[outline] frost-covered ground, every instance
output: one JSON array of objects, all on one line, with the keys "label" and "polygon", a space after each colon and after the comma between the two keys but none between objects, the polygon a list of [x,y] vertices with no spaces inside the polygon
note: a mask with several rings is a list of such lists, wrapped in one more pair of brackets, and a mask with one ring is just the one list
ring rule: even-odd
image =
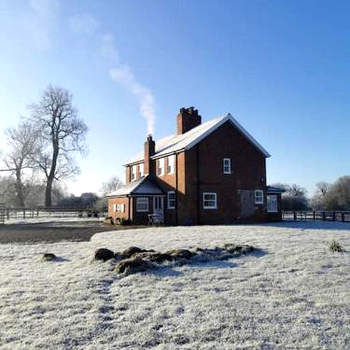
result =
[{"label": "frost-covered ground", "polygon": [[[350,253],[332,254],[328,249],[328,242],[336,238],[346,250],[350,250],[350,224],[319,222],[245,226],[215,226],[158,228],[100,233],[95,235],[90,242],[65,242],[49,244],[24,245],[6,244],[0,245],[0,349],[209,349],[350,349]],[[94,250],[100,246],[119,251],[131,245],[162,250],[170,248],[213,247],[228,242],[249,244],[264,249],[263,253],[220,262],[159,269],[146,273],[120,278],[111,271],[112,263],[90,263]],[[43,262],[39,259],[44,252],[52,252],[62,258],[57,262]]]}]

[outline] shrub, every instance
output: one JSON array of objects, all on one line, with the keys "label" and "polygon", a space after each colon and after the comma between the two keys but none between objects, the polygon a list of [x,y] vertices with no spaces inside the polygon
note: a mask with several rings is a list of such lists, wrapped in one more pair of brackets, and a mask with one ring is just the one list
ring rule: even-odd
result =
[{"label": "shrub", "polygon": [[335,240],[334,240],[330,242],[329,246],[329,250],[334,253],[337,252],[345,252],[344,248],[340,245],[340,243]]},{"label": "shrub", "polygon": [[131,220],[129,219],[121,219],[120,222],[121,225],[131,225]]}]

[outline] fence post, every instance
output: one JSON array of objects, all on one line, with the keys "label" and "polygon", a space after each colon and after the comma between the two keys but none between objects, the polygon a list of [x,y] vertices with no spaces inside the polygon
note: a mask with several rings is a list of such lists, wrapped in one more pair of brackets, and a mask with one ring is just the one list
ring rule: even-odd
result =
[{"label": "fence post", "polygon": [[294,219],[296,222],[297,218],[297,215],[295,211],[293,213]]},{"label": "fence post", "polygon": [[332,220],[335,221],[336,221],[336,213],[337,212],[333,211]]},{"label": "fence post", "polygon": [[313,211],[313,219],[315,222],[316,218],[316,213],[317,212]]},{"label": "fence post", "polygon": [[9,208],[7,208],[6,212],[7,220],[9,220],[10,216]]},{"label": "fence post", "polygon": [[326,219],[326,215],[324,211],[322,213],[322,220],[325,221]]},{"label": "fence post", "polygon": [[341,219],[343,223],[345,220],[345,215],[342,211],[341,215]]}]

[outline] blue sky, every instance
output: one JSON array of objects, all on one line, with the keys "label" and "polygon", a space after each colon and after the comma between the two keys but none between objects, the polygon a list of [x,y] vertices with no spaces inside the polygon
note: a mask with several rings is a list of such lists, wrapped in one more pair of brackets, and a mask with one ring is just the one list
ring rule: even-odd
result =
[{"label": "blue sky", "polygon": [[[70,192],[77,194],[89,191],[98,191],[104,181],[115,174],[124,180],[123,163],[142,148],[147,132],[154,129],[156,139],[175,132],[175,117],[179,108],[191,106],[197,107],[205,121],[229,111],[273,156],[267,160],[267,182],[297,183],[307,188],[311,195],[318,180],[332,182],[340,176],[350,174],[350,87],[350,23],[349,19],[350,1],[165,1],[161,0],[135,1],[0,0],[0,131],[17,124],[21,115],[28,115],[27,105],[38,100],[42,91],[49,83],[65,87],[73,93],[75,104],[90,130],[87,139],[90,154],[84,159],[78,158],[83,173],[73,181],[66,182]],[[7,151],[1,132],[0,147]]]}]

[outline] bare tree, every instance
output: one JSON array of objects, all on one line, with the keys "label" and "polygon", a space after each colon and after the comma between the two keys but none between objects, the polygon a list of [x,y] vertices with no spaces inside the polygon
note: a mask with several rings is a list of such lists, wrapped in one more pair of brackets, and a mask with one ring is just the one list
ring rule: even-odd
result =
[{"label": "bare tree", "polygon": [[108,195],[107,194],[117,190],[118,189],[123,186],[123,182],[116,176],[112,177],[108,180],[109,181],[103,183],[102,186],[101,191],[103,195],[104,196]]},{"label": "bare tree", "polygon": [[25,207],[25,200],[26,190],[23,178],[23,172],[27,169],[33,169],[35,166],[33,160],[34,155],[38,150],[38,135],[33,125],[27,122],[21,122],[17,128],[10,128],[6,130],[7,142],[10,151],[3,157],[4,168],[0,170],[9,172],[15,175],[16,180],[15,184],[15,188],[17,200],[17,206],[21,207]]},{"label": "bare tree", "polygon": [[87,126],[78,116],[77,110],[72,106],[72,96],[68,90],[58,87],[54,87],[50,85],[45,90],[39,103],[30,106],[31,112],[31,122],[33,122],[40,134],[41,148],[35,158],[36,163],[45,176],[46,180],[45,199],[45,207],[52,207],[52,191],[54,181],[76,175],[79,171],[79,167],[74,162],[73,156],[75,152],[79,152],[83,154],[85,150],[85,137],[87,130]]}]

